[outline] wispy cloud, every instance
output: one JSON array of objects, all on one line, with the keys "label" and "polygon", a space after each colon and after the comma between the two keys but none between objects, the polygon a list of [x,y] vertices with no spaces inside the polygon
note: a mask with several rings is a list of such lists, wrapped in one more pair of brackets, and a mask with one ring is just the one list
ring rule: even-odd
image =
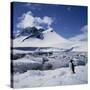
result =
[{"label": "wispy cloud", "polygon": [[87,39],[88,41],[88,34],[87,33],[88,29],[88,25],[85,25],[80,29],[81,33],[81,34],[75,36],[68,39],[70,42],[66,45],[69,45],[73,47],[77,47],[76,50],[79,51],[87,51],[88,50],[88,46],[87,41],[88,43]]},{"label": "wispy cloud", "polygon": [[47,25],[47,29],[50,28],[51,28],[51,24],[53,23],[53,19],[51,17],[45,16],[41,18],[42,17],[35,17],[31,11],[27,11],[29,12],[23,14],[20,18],[20,22],[17,24],[17,28],[22,28],[23,29],[24,28],[31,27],[44,28],[43,25]]},{"label": "wispy cloud", "polygon": [[88,27],[89,26],[85,25],[81,28],[80,32],[81,30],[81,34],[77,35],[68,39],[71,41],[87,41],[87,31]]},{"label": "wispy cloud", "polygon": [[26,3],[25,6],[29,8],[29,9],[36,10],[40,11],[42,8],[41,9],[41,4],[30,3]]}]

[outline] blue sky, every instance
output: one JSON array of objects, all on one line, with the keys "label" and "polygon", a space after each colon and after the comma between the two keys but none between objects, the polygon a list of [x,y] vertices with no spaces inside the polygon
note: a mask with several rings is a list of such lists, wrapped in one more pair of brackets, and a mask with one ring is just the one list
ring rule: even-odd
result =
[{"label": "blue sky", "polygon": [[[24,22],[26,16],[24,15],[31,15],[31,17],[36,19],[37,18],[41,20],[41,22],[39,22],[39,26],[42,26],[44,28],[53,28],[53,30],[54,30],[59,34],[65,38],[68,38],[73,37],[82,33],[81,29],[86,25],[87,25],[87,7],[83,6],[78,6],[64,5],[60,5],[40,4],[26,3],[22,3],[14,2],[13,5],[13,26],[14,32],[18,32],[16,31],[21,30],[24,28],[19,26],[24,24],[25,23],[21,24],[23,22]],[[44,17],[48,17],[49,18],[44,18]],[[30,25],[33,23],[29,24]]]}]

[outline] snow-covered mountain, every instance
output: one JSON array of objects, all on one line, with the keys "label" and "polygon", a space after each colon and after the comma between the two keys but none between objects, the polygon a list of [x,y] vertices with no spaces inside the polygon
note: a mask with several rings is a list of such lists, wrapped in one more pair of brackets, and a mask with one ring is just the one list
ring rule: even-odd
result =
[{"label": "snow-covered mountain", "polygon": [[[87,42],[81,41],[82,42],[78,41],[71,41],[67,39],[66,39],[54,31],[55,30],[50,29],[46,30],[42,29],[38,29],[34,27],[30,28],[27,28],[23,30],[21,31],[23,32],[19,32],[15,38],[14,40],[13,38],[13,46],[14,48],[21,47],[25,47],[23,48],[28,47],[35,47],[40,48],[45,47],[45,50],[46,51],[48,51],[48,50],[49,49],[50,52],[52,50],[56,51],[54,50],[59,50],[63,51],[60,49],[65,49],[65,50],[69,49],[73,47],[72,51],[87,51],[88,47],[87,49]],[[48,48],[47,50],[46,48],[48,47],[52,47],[50,48]]]},{"label": "snow-covered mountain", "polygon": [[13,41],[13,47],[55,47],[56,44],[57,46],[58,42],[60,44],[68,42],[66,39],[61,36],[51,29],[46,30],[36,31],[33,35],[30,30],[27,30],[19,34]]}]

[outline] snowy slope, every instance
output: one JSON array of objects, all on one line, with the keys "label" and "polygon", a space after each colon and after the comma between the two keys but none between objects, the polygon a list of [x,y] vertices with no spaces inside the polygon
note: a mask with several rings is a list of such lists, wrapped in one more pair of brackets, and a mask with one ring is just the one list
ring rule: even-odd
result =
[{"label": "snowy slope", "polygon": [[[68,47],[68,49],[72,47],[76,47],[72,50],[75,51],[83,51],[81,52],[86,51],[88,51],[87,42],[83,41],[78,41],[70,40],[66,39],[58,34],[53,30],[51,29],[47,29],[49,30],[44,30],[41,32],[44,38],[43,39],[32,37],[26,38],[29,37],[27,36],[31,34],[30,33],[29,29],[27,33],[27,31],[23,31],[25,32],[23,33],[18,37],[17,36],[14,40],[13,38],[13,47],[49,47],[60,48],[67,49]],[[50,48],[49,49],[51,52]],[[53,48],[52,49],[55,51]]]},{"label": "snowy slope", "polygon": [[88,43],[83,41],[82,42],[78,41],[80,42],[75,42],[77,43],[73,42],[75,43],[71,46],[74,46],[78,48],[74,48],[73,51],[77,51],[88,52]]},{"label": "snowy slope", "polygon": [[33,38],[29,38],[23,42],[21,41],[27,37],[28,36],[23,36],[17,37],[17,38],[13,40],[13,47],[55,47],[55,44],[56,46],[59,42],[60,44],[63,43],[67,42],[67,40],[63,38],[63,37],[59,35],[54,31],[50,30],[45,30],[47,31],[43,31],[43,33],[44,39],[42,40],[43,39]]},{"label": "snowy slope", "polygon": [[30,70],[25,73],[21,74],[18,74],[14,75],[14,87],[17,88],[33,87],[37,87],[48,86],[54,86],[65,85],[69,85],[82,84],[86,84],[88,83],[87,72],[87,66],[77,66],[76,69],[76,73],[74,74],[71,73],[69,68],[62,68],[54,70],[43,71],[35,70]]}]

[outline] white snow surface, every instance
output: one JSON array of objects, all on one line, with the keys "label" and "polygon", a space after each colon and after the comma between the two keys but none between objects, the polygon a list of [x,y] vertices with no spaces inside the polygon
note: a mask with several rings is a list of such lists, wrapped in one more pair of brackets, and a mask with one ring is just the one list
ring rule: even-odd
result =
[{"label": "white snow surface", "polygon": [[48,70],[44,71],[36,70],[29,70],[26,72],[22,74],[20,74],[18,73],[13,76],[14,81],[13,85],[14,83],[14,88],[20,88],[37,87],[52,86],[68,85],[84,84],[87,84],[88,83],[87,72],[87,67],[89,66],[85,65],[87,66],[77,66],[75,70],[75,72],[77,73],[73,74],[70,72],[70,68],[62,68],[54,70]]},{"label": "white snow surface", "polygon": [[35,51],[31,51],[19,50],[13,49],[13,54],[17,54],[17,53],[22,54],[25,53],[23,54],[32,53]]},{"label": "white snow surface", "polygon": [[77,47],[72,50],[75,51],[88,51],[88,49],[87,42],[85,41],[73,41],[66,39],[60,35],[58,34],[54,31],[50,30],[45,30],[47,31],[43,31],[43,33],[44,39],[32,38],[28,38],[27,40],[23,41],[23,39],[24,39],[28,36],[23,36],[17,37],[17,38],[13,40],[13,47],[48,47],[61,48],[68,49],[66,48]]},{"label": "white snow surface", "polygon": [[[50,30],[48,31],[49,30],[43,32],[44,38],[43,40],[36,38],[30,38],[24,41],[22,40],[26,38],[26,36],[22,36],[18,37],[17,38],[13,40],[13,47],[56,47],[54,46],[58,44],[59,42],[61,44],[69,41],[67,40],[61,36],[56,33],[55,31],[51,32]],[[22,43],[22,41],[23,41],[23,42]]]}]

